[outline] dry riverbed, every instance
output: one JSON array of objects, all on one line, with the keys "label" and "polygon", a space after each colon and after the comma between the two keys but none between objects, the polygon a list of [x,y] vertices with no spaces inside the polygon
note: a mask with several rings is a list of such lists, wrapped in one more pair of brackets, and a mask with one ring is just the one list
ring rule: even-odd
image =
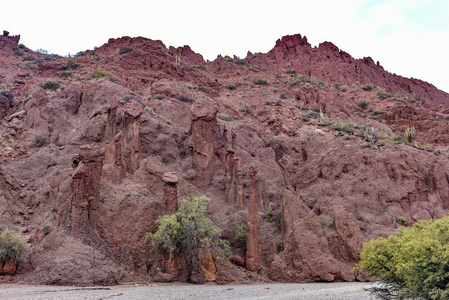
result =
[{"label": "dry riverbed", "polygon": [[0,284],[0,299],[110,299],[114,300],[125,299],[236,299],[311,299],[315,300],[324,299],[360,300],[371,299],[370,294],[363,289],[372,287],[372,283],[346,282],[344,283],[320,283],[298,284],[285,284],[279,283],[242,285],[242,284],[217,285],[213,284],[196,285],[177,283],[168,284],[122,285],[107,287],[78,287],[56,286],[35,286],[11,284]]}]

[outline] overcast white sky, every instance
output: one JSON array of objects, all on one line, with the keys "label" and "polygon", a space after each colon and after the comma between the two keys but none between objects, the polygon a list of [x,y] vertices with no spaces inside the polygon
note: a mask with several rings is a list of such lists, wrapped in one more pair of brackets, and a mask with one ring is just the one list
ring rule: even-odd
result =
[{"label": "overcast white sky", "polygon": [[325,41],[330,41],[356,58],[370,56],[388,71],[402,76],[418,78],[429,82],[449,93],[449,1],[443,0],[282,0],[273,1],[259,0],[227,0],[223,1],[203,0],[149,0],[145,1],[129,0],[125,1],[107,0],[8,0],[1,4],[0,30],[4,29],[13,34],[21,34],[21,42],[33,50],[40,48],[62,55],[72,54],[104,44],[110,37],[133,36],[142,36],[155,40],[160,39],[167,47],[188,45],[206,59],[213,60],[218,54],[245,57],[247,52],[267,52],[275,45],[275,41],[285,35],[299,33],[307,36],[313,46]]}]

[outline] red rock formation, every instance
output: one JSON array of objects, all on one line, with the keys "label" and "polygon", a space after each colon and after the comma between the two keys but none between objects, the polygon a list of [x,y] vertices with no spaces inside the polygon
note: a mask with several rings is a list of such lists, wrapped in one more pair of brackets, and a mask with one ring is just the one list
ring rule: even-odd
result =
[{"label": "red rock formation", "polygon": [[115,164],[114,162],[115,168],[114,170],[115,174],[115,183],[121,183],[122,180],[125,175],[126,171],[126,167],[124,162],[123,159],[123,134],[124,133],[120,132],[115,136],[114,140],[115,144]]},{"label": "red rock formation", "polygon": [[127,172],[132,174],[138,169],[140,161],[141,155],[140,126],[140,117],[143,113],[143,109],[142,105],[138,102],[132,99],[126,105],[124,109],[123,136],[123,158],[125,162]]},{"label": "red rock formation", "polygon": [[164,197],[166,206],[167,214],[174,214],[178,209],[177,186],[178,181],[178,177],[175,172],[166,172],[165,174],[164,172],[162,179],[164,182]]},{"label": "red rock formation", "polygon": [[13,48],[18,46],[20,38],[20,35],[13,36],[9,36],[9,32],[4,30],[2,36],[0,36],[0,48]]},{"label": "red rock formation", "polygon": [[16,271],[17,265],[16,267],[16,262],[12,260],[8,260],[4,263],[0,262],[0,274],[7,275],[14,275],[14,274]]},{"label": "red rock formation", "polygon": [[195,166],[198,170],[195,180],[196,187],[205,188],[210,185],[215,169],[215,156],[217,148],[217,123],[216,116],[218,112],[216,107],[209,103],[205,102],[196,102],[191,109],[192,118],[191,133],[191,139],[193,150],[193,161]]},{"label": "red rock formation", "polygon": [[256,175],[258,172],[258,167],[252,164],[249,168],[248,173],[250,177],[250,195],[248,209],[247,231],[246,256],[246,266],[248,270],[253,271],[257,271],[261,262],[261,247],[260,224],[258,208],[257,185]]},{"label": "red rock formation", "polygon": [[234,158],[234,154],[235,154],[234,150],[229,148],[228,150],[227,148],[226,166],[227,168],[226,177],[225,198],[226,202],[230,203],[231,204],[233,200],[230,193],[231,193],[231,189],[233,181],[234,173],[234,165],[235,167]]},{"label": "red rock formation", "polygon": [[97,214],[100,200],[99,197],[101,177],[104,157],[104,149],[98,146],[85,145],[80,148],[80,154],[72,159],[72,165],[76,167],[74,174],[72,176],[72,214],[71,216],[72,220],[71,228],[73,233],[87,233],[96,228],[98,216]]},{"label": "red rock formation", "polygon": [[239,156],[235,156],[234,161],[235,159],[234,174],[236,197],[235,206],[237,210],[243,209],[243,176],[240,157]]},{"label": "red rock formation", "polygon": [[216,277],[215,275],[216,271],[216,269],[210,249],[199,249],[199,255],[198,253],[199,259],[200,269],[202,274],[207,281],[215,281]]},{"label": "red rock formation", "polygon": [[107,164],[114,162],[116,158],[116,144],[115,140],[117,133],[117,104],[111,103],[108,109],[107,119],[105,132],[104,136],[105,152],[105,156],[104,163]]}]

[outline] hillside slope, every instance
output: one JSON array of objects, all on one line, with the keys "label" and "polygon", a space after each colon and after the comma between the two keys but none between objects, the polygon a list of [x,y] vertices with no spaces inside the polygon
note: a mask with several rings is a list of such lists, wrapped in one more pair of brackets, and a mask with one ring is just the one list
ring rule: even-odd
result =
[{"label": "hillside slope", "polygon": [[[442,217],[449,206],[449,167],[447,147],[449,143],[449,95],[422,81],[390,74],[370,58],[357,60],[327,41],[313,48],[304,36],[283,36],[269,53],[248,53],[246,58],[219,57],[210,63],[186,46],[167,49],[163,43],[140,37],[111,39],[98,49],[67,58],[36,53],[21,45],[4,44],[0,50],[1,118],[0,210],[1,224],[14,226],[24,234],[32,247],[28,264],[20,264],[17,275],[2,279],[43,284],[112,284],[126,280],[248,282],[256,279],[290,282],[367,280],[364,276],[353,271],[362,243],[376,237],[392,234],[402,225],[409,226],[417,220]],[[145,239],[145,234],[156,230],[155,219],[173,209],[173,199],[182,199],[191,195],[205,195],[212,198],[208,215],[223,231],[223,237],[232,243],[233,262],[203,252],[201,273],[189,272],[181,262],[160,254]],[[248,245],[234,234],[236,225],[249,224]],[[409,126],[416,128],[416,142],[408,144],[403,136]],[[244,257],[257,257],[260,244],[260,262],[247,270]],[[256,202],[257,213],[248,213],[249,198]]]}]

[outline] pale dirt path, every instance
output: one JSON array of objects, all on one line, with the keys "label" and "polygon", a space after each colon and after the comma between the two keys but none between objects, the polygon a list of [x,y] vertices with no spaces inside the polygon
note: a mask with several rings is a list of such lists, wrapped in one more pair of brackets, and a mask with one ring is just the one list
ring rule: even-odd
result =
[{"label": "pale dirt path", "polygon": [[98,300],[103,299],[120,300],[128,299],[132,300],[149,299],[260,299],[308,299],[319,300],[323,299],[336,300],[360,300],[371,299],[370,294],[363,289],[374,286],[371,283],[321,283],[299,284],[282,284],[278,283],[242,285],[231,284],[227,285],[217,285],[213,284],[197,285],[175,283],[171,284],[145,285],[123,285],[108,287],[86,287],[48,286],[34,286],[10,284],[0,284],[0,299],[94,299]]}]

